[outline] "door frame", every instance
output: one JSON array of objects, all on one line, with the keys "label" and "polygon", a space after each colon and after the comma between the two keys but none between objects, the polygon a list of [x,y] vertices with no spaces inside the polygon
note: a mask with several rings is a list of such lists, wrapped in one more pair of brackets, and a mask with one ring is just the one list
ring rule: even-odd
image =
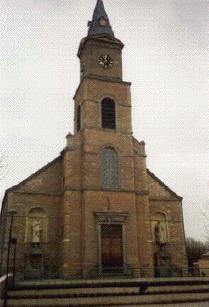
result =
[{"label": "door frame", "polygon": [[98,268],[99,274],[106,274],[103,272],[102,261],[102,240],[101,231],[102,225],[121,225],[122,227],[122,243],[123,263],[122,272],[124,275],[127,271],[127,267],[126,248],[126,222],[128,217],[128,213],[117,213],[107,212],[109,213],[101,212],[96,212],[94,214],[96,218],[97,239],[97,244],[98,264]]},{"label": "door frame", "polygon": [[[158,277],[171,277],[172,275],[172,265],[171,258],[170,254],[165,251],[159,250],[154,254],[155,262],[155,276]],[[162,265],[161,263],[162,259],[167,260],[168,260],[169,264],[170,265]]]}]

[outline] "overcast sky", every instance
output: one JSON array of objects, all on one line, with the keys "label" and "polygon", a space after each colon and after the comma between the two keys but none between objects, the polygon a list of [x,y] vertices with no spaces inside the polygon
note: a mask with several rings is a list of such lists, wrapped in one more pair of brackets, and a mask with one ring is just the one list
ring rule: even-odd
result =
[{"label": "overcast sky", "polygon": [[[148,168],[184,199],[183,203],[186,235],[205,241],[205,221],[202,213],[208,204],[208,169],[209,161],[208,148],[209,144],[208,127],[208,63],[207,59],[208,1],[198,0],[103,0],[116,36],[124,42],[123,62],[124,80],[132,82],[133,129],[135,137],[139,140],[145,140],[148,157]],[[96,0],[1,0],[0,55],[0,151],[6,158],[7,170],[0,182],[0,198],[2,198],[6,188],[18,183],[56,157],[65,146],[65,136],[73,130],[73,96],[79,83],[79,62],[76,55],[80,40],[87,32],[87,21],[91,19]]]}]

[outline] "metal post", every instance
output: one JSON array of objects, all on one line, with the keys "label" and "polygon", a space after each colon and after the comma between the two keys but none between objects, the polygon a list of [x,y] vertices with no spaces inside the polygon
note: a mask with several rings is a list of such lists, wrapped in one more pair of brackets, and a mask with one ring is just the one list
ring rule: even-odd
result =
[{"label": "metal post", "polygon": [[14,216],[16,214],[16,210],[12,209],[7,213],[11,216],[11,219],[9,229],[9,233],[8,244],[7,251],[6,268],[6,278],[5,282],[4,297],[4,305],[2,306],[7,307],[7,297],[8,285],[8,281],[9,265],[10,248],[10,246],[12,235],[12,231]]},{"label": "metal post", "polygon": [[14,247],[13,256],[13,278],[12,285],[14,288],[15,283],[15,279],[16,267],[16,254],[17,244],[17,240],[16,238],[12,238],[11,241],[11,245],[12,243]]}]

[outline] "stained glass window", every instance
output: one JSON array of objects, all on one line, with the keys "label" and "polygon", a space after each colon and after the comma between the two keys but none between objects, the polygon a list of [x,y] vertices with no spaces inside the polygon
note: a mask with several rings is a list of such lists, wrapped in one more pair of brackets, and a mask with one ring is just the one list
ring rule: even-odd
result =
[{"label": "stained glass window", "polygon": [[119,185],[118,166],[118,156],[114,149],[110,148],[104,148],[102,154],[102,163],[103,183],[103,187],[106,188],[117,188]]}]

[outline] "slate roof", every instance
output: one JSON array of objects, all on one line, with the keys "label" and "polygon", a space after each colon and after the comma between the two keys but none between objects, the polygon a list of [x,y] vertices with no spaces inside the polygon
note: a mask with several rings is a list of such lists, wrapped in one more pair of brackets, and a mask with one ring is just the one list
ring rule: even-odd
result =
[{"label": "slate roof", "polygon": [[[108,35],[112,37],[114,37],[114,33],[110,24],[110,22],[107,14],[105,10],[104,5],[102,0],[97,0],[97,2],[93,15],[92,21],[90,22],[89,23],[89,27],[88,36],[102,35],[103,34]],[[104,17],[107,21],[107,25],[105,26],[100,25],[100,21],[99,23],[101,17]]]}]

